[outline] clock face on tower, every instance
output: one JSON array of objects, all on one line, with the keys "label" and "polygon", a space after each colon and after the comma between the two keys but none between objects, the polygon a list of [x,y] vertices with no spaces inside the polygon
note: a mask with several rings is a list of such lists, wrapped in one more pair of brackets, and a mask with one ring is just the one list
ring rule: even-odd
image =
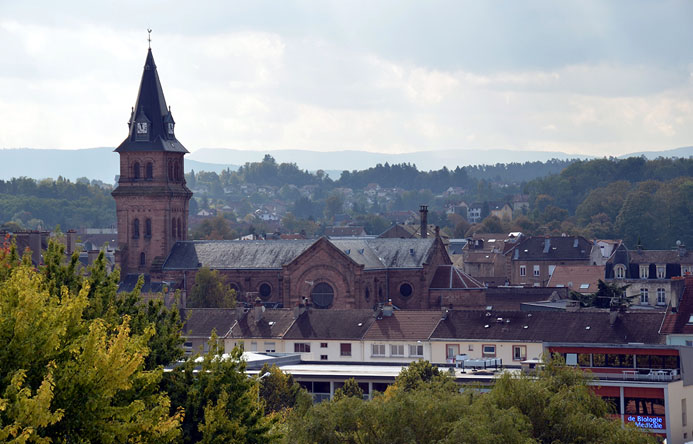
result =
[{"label": "clock face on tower", "polygon": [[137,134],[146,134],[148,129],[148,125],[147,122],[138,122],[136,125]]},{"label": "clock face on tower", "polygon": [[174,133],[174,124],[172,123],[168,123],[168,133],[169,135],[173,135]]}]

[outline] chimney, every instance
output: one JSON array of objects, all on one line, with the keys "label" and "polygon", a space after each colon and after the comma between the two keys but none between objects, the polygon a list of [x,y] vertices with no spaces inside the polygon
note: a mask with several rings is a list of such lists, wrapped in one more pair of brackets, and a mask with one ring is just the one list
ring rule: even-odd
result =
[{"label": "chimney", "polygon": [[442,309],[442,313],[441,318],[442,320],[446,320],[448,316],[449,310],[447,307],[443,307]]},{"label": "chimney", "polygon": [[265,310],[265,308],[260,298],[259,297],[255,299],[254,306],[253,308],[254,312],[255,321],[257,322],[261,320],[262,320],[263,314]]},{"label": "chimney", "polygon": [[420,208],[420,234],[423,239],[427,238],[427,232],[428,220],[427,216],[428,214],[428,210],[426,205],[421,205]]},{"label": "chimney", "polygon": [[74,230],[68,230],[66,233],[66,251],[67,255],[72,255],[76,248],[76,231]]},{"label": "chimney", "polygon": [[612,308],[609,313],[609,318],[610,326],[612,326],[613,327],[617,320],[619,316],[619,311],[617,308],[613,307]]},{"label": "chimney", "polygon": [[686,248],[684,244],[679,240],[678,239],[676,243],[677,247],[678,255],[680,257],[684,257],[686,254]]},{"label": "chimney", "polygon": [[97,259],[100,252],[100,250],[91,250],[87,252],[88,263],[89,265],[93,264],[96,259]]},{"label": "chimney", "polygon": [[389,301],[383,305],[382,313],[383,317],[388,317],[392,316],[393,312],[393,306],[391,300],[387,300]]},{"label": "chimney", "polygon": [[297,319],[299,317],[306,311],[307,307],[307,298],[304,297],[297,305],[294,309],[293,316],[294,314],[294,319]]}]

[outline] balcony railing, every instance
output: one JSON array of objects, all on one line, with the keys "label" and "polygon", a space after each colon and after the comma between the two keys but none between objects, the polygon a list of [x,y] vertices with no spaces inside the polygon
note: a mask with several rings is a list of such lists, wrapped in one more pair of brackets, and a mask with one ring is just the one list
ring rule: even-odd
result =
[{"label": "balcony railing", "polygon": [[623,370],[622,372],[606,373],[602,373],[592,368],[592,375],[595,379],[612,380],[634,381],[651,382],[669,382],[682,379],[678,369],[652,370],[647,371],[639,370]]}]

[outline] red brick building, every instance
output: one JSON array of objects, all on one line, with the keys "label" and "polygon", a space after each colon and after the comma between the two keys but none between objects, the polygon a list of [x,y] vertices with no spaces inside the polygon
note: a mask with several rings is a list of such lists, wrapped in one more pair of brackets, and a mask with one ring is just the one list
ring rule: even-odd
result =
[{"label": "red brick building", "polygon": [[175,122],[165,100],[150,47],[147,55],[136,104],[131,113],[128,136],[115,151],[120,154],[120,175],[117,187],[112,193],[116,203],[118,238],[118,250],[116,261],[121,268],[121,275],[148,273],[150,269],[160,267],[175,242],[187,238],[188,203],[193,193],[185,186],[183,158],[188,151],[175,137]]}]

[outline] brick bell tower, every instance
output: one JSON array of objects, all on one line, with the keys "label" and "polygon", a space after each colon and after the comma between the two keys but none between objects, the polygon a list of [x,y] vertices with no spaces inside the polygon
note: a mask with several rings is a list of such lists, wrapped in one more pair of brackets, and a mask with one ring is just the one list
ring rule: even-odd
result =
[{"label": "brick bell tower", "polygon": [[189,152],[175,137],[175,122],[166,103],[150,46],[147,54],[137,99],[128,123],[129,131],[127,138],[114,150],[120,155],[120,175],[118,183],[112,194],[116,202],[118,237],[118,251],[116,257],[123,278],[129,274],[147,274],[160,267],[175,242],[187,238],[188,207],[192,193],[186,186],[184,175],[184,155]]}]

